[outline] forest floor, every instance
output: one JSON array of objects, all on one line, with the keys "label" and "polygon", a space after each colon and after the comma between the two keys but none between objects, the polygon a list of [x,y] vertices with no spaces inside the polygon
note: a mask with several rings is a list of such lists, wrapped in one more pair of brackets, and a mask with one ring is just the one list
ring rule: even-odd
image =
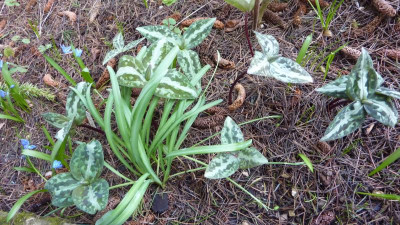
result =
[{"label": "forest floor", "polygon": [[[340,74],[348,74],[355,63],[354,59],[343,53],[337,53],[325,79],[323,69],[326,64],[323,59],[339,47],[347,43],[349,47],[359,50],[364,46],[371,55],[376,69],[385,79],[384,86],[400,90],[400,64],[385,54],[385,50],[400,49],[400,17],[377,18],[380,14],[368,0],[344,1],[331,24],[332,37],[323,37],[321,25],[314,11],[308,6],[300,26],[293,25],[293,17],[299,5],[297,1],[289,0],[285,11],[276,13],[284,22],[279,24],[264,20],[256,31],[274,36],[280,44],[280,54],[295,60],[306,37],[313,32],[313,41],[307,56],[305,67],[314,78],[314,83],[302,85],[288,85],[273,79],[247,75],[240,82],[247,92],[244,105],[235,111],[225,113],[239,123],[270,115],[281,115],[283,119],[269,119],[245,125],[242,129],[246,139],[252,139],[255,146],[272,162],[302,162],[298,154],[303,153],[311,159],[315,170],[313,174],[306,166],[267,165],[235,173],[232,178],[271,208],[279,206],[278,210],[267,211],[257,205],[249,196],[226,180],[206,180],[203,171],[184,174],[170,180],[164,191],[153,187],[146,193],[143,206],[135,219],[130,224],[362,224],[400,224],[400,202],[383,200],[361,195],[356,192],[380,192],[400,195],[400,163],[394,163],[376,175],[369,177],[368,173],[400,146],[400,125],[393,128],[387,127],[368,117],[360,129],[344,138],[326,143],[319,141],[330,123],[342,106],[328,110],[327,105],[333,100],[318,93],[315,89],[335,79]],[[53,136],[57,130],[48,125],[40,115],[46,111],[64,113],[63,97],[68,91],[68,83],[37,51],[38,46],[54,42],[58,46],[62,44],[69,45],[69,39],[77,47],[84,50],[82,58],[97,82],[106,67],[101,64],[105,54],[111,48],[107,45],[122,27],[126,42],[138,39],[140,35],[135,29],[140,26],[161,24],[164,19],[178,12],[182,18],[215,17],[224,23],[233,20],[244,21],[244,14],[236,9],[228,6],[223,0],[182,0],[168,7],[157,1],[150,1],[148,10],[140,0],[101,1],[98,16],[91,23],[89,19],[95,0],[58,0],[46,14],[43,10],[48,0],[38,0],[36,5],[26,8],[28,0],[17,0],[21,6],[8,7],[0,0],[0,21],[6,19],[6,25],[0,32],[0,46],[12,46],[18,50],[17,54],[6,61],[28,67],[27,73],[16,73],[13,78],[22,83],[31,83],[43,88],[49,88],[58,98],[53,102],[38,98],[31,99],[32,112],[22,114],[25,124],[0,119],[0,210],[8,211],[18,199],[30,191],[41,187],[43,180],[35,174],[14,171],[14,167],[28,166],[21,154],[20,138],[24,138],[38,146],[37,150],[49,153],[44,147],[49,144],[41,128],[45,126]],[[199,54],[203,65],[208,64],[215,66],[214,55],[219,51],[222,57],[235,63],[234,68],[218,69],[207,94],[207,100],[223,99],[222,107],[227,107],[230,84],[248,67],[252,58],[247,43],[243,24],[239,24],[237,28],[229,32],[224,29],[213,29],[210,35],[196,50]],[[102,142],[107,162],[128,176],[121,165],[113,156],[104,136],[88,129],[79,128],[74,140],[87,141],[96,138]],[[25,203],[22,209],[44,215],[54,209],[47,195],[39,195]],[[208,129],[192,128],[185,144],[189,146],[221,130],[222,122]],[[155,191],[168,193],[170,202],[169,209],[161,214],[154,213],[150,208]],[[72,207],[62,214],[77,223],[93,223],[95,218]],[[82,80],[71,55],[63,55],[59,63],[77,82]],[[173,172],[196,168],[195,163],[181,159],[173,163]],[[44,74],[49,74],[57,81],[63,83],[66,87],[54,88],[48,87],[43,80]],[[121,179],[105,169],[102,175],[111,185],[121,183]],[[43,174],[50,170],[51,165],[43,161],[32,160]],[[110,196],[114,200],[121,199],[128,189],[111,190]],[[71,23],[68,17],[57,15],[63,11],[71,11],[77,14],[77,20]],[[30,39],[30,43],[12,42],[11,38],[16,35]],[[39,38],[35,35],[28,22],[37,23]],[[400,0],[391,0],[390,3],[396,10],[400,10]],[[250,38],[255,49],[259,49],[255,36],[251,33]],[[212,71],[203,78],[203,85],[207,84],[211,76]],[[216,137],[203,144],[219,143],[220,138]],[[198,158],[206,162],[212,159],[211,155]],[[395,101],[396,108],[400,110],[400,101]]]}]

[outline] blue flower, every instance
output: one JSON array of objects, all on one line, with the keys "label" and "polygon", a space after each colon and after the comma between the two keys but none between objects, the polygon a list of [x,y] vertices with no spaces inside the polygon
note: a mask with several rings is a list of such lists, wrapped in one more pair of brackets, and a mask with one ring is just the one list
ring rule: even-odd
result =
[{"label": "blue flower", "polygon": [[0,69],[2,69],[3,65],[3,60],[0,60]]},{"label": "blue flower", "polygon": [[61,43],[61,48],[63,53],[65,54],[69,54],[72,53],[71,48],[71,46],[66,46],[62,44]]},{"label": "blue flower", "polygon": [[0,97],[2,98],[6,98],[6,97],[8,94],[9,93],[2,90],[0,90]]},{"label": "blue flower", "polygon": [[63,166],[61,162],[57,160],[54,160],[53,165],[52,164],[53,169],[61,169]]},{"label": "blue flower", "polygon": [[36,149],[36,146],[34,145],[30,145],[29,141],[25,139],[21,139],[20,142],[24,148],[24,149],[28,149],[31,150]]},{"label": "blue flower", "polygon": [[15,87],[14,83],[13,85],[10,86],[11,89]]},{"label": "blue flower", "polygon": [[75,49],[75,53],[76,57],[81,57],[81,56],[83,52],[83,50],[81,49]]}]

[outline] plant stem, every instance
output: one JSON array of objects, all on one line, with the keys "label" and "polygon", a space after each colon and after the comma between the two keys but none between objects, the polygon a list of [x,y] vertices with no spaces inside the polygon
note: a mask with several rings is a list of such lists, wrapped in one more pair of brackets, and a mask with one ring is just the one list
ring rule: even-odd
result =
[{"label": "plant stem", "polygon": [[177,173],[170,176],[169,175],[169,179],[173,177],[188,173],[195,172],[200,170],[204,170],[208,167],[198,167],[200,168],[196,168],[180,172]]},{"label": "plant stem", "polygon": [[248,13],[245,13],[245,33],[249,48],[250,52],[252,56],[253,58],[254,56],[253,48],[250,40],[250,38],[248,28]]},{"label": "plant stem", "polygon": [[105,132],[99,129],[86,124],[83,124],[79,125],[79,127],[83,127],[89,129],[93,131],[95,131],[103,135],[105,135]]},{"label": "plant stem", "polygon": [[254,16],[253,19],[253,25],[252,29],[255,30],[258,28],[260,12],[260,0],[255,0],[255,5],[253,11]]},{"label": "plant stem", "polygon": [[117,188],[126,186],[135,184],[137,182],[135,181],[131,181],[133,182],[129,182],[116,185],[109,187],[109,191],[110,190]]}]

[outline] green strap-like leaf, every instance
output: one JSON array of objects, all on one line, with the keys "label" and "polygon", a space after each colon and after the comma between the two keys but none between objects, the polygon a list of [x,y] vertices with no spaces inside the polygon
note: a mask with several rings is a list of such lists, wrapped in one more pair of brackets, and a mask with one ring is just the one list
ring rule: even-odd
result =
[{"label": "green strap-like leaf", "polygon": [[53,126],[60,129],[66,126],[70,120],[69,118],[63,115],[57,113],[53,113],[50,112],[42,114],[42,116],[46,121],[47,122]]},{"label": "green strap-like leaf", "polygon": [[196,90],[191,84],[189,79],[185,76],[176,70],[171,70],[168,71],[168,72],[162,79],[157,87],[155,94],[157,96],[162,98],[175,99],[192,99],[197,98],[199,93]]},{"label": "green strap-like leaf", "polygon": [[238,152],[238,158],[240,162],[240,169],[247,169],[255,167],[269,163],[266,157],[256,149],[254,147],[250,147],[242,150]]},{"label": "green strap-like leaf", "polygon": [[[86,117],[86,110],[84,104],[81,100],[80,97],[73,91],[71,89],[67,97],[67,101],[66,106],[67,116],[71,119],[73,118],[75,124],[80,125]],[[86,91],[88,87],[88,83],[84,82],[77,83],[76,90],[83,95],[85,95]]]},{"label": "green strap-like leaf", "polygon": [[322,87],[317,89],[317,91],[321,93],[332,97],[341,98],[348,98],[346,90],[347,84],[347,82],[349,78],[348,76],[341,76],[341,77],[327,84]]},{"label": "green strap-like leaf", "polygon": [[87,186],[80,186],[74,189],[72,193],[72,197],[73,201],[77,208],[85,212],[90,214],[94,214],[98,211],[103,210],[107,206],[109,194],[109,186],[107,181],[103,179],[99,179]]},{"label": "green strap-like leaf", "polygon": [[258,32],[254,32],[256,35],[256,37],[261,47],[264,54],[264,55],[271,56],[275,56],[279,54],[279,44],[275,38],[273,36],[269,35],[262,34]]},{"label": "green strap-like leaf", "polygon": [[238,170],[240,165],[240,162],[238,158],[235,154],[236,153],[221,153],[214,157],[210,162],[205,172],[205,177],[209,179],[218,179],[225,178],[230,176]]},{"label": "green strap-like leaf", "polygon": [[70,164],[71,172],[75,179],[80,180],[84,180],[90,183],[91,182],[100,176],[104,163],[104,157],[102,147],[99,141],[94,140],[89,143],[83,143],[78,146],[75,150],[72,156]]},{"label": "green strap-like leaf", "polygon": [[184,49],[191,49],[199,45],[209,34],[210,33],[215,21],[216,21],[216,18],[211,18],[207,19],[199,20],[190,25],[183,35]]},{"label": "green strap-like leaf", "polygon": [[368,174],[368,176],[371,176],[379,172],[383,169],[397,160],[400,159],[400,148],[398,148],[398,149],[387,157],[381,164]]},{"label": "green strap-like leaf", "polygon": [[42,192],[46,192],[48,190],[43,190],[43,189],[41,190],[37,190],[30,192],[22,197],[18,199],[18,200],[13,206],[9,212],[7,216],[7,223],[11,221],[11,220],[17,213],[26,200],[27,200],[32,196],[38,193]]},{"label": "green strap-like leaf", "polygon": [[52,203],[54,206],[61,207],[65,207],[74,205],[74,203],[72,199],[72,191],[79,186],[80,186],[80,182],[73,178],[72,174],[70,173],[62,173],[53,177],[49,180],[46,183],[44,188],[48,190],[51,193],[52,197]]},{"label": "green strap-like leaf", "polygon": [[324,137],[320,141],[326,141],[338,139],[347,135],[353,132],[358,129],[361,125],[365,118],[365,112],[362,104],[358,101],[352,103],[345,107],[338,113],[325,132]]},{"label": "green strap-like leaf", "polygon": [[384,95],[395,98],[400,99],[400,92],[398,92],[394,90],[388,88],[382,87],[381,87],[376,90],[376,93],[383,95]]},{"label": "green strap-like leaf", "polygon": [[221,143],[224,144],[230,144],[242,142],[244,141],[243,133],[241,131],[239,126],[234,122],[232,118],[228,116],[225,121],[224,124],[224,126],[221,132]]},{"label": "green strap-like leaf", "polygon": [[376,96],[370,96],[368,99],[363,102],[364,106],[365,109],[368,114],[383,124],[388,126],[393,127],[395,126],[398,120],[398,113],[396,108],[392,101],[388,97],[375,95]]},{"label": "green strap-like leaf", "polygon": [[227,3],[235,7],[244,12],[249,12],[253,9],[255,4],[255,0],[225,0]]},{"label": "green strap-like leaf", "polygon": [[58,140],[63,141],[65,138],[69,133],[74,122],[73,118],[72,120],[71,118],[70,121],[61,129],[56,133],[55,138]]},{"label": "green strap-like leaf", "polygon": [[270,70],[270,76],[275,78],[283,82],[290,83],[309,83],[313,82],[313,78],[311,76],[304,68],[294,61],[290,59],[284,57],[280,57],[272,62],[271,61]]},{"label": "green strap-like leaf", "polygon": [[247,73],[249,74],[261,76],[270,76],[271,72],[270,71],[270,65],[268,57],[263,54],[263,53],[256,51],[254,56],[248,69]]},{"label": "green strap-like leaf", "polygon": [[139,27],[135,29],[142,34],[145,38],[152,42],[156,42],[162,39],[166,39],[169,42],[177,46],[181,46],[182,43],[181,38],[167,27],[165,26],[142,26],[144,27]]}]

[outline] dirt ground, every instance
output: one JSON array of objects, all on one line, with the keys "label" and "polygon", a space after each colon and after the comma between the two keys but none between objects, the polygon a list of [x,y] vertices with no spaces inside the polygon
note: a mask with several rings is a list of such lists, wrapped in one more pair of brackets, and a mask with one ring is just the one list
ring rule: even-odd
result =
[{"label": "dirt ground", "polygon": [[[315,172],[311,173],[306,166],[267,165],[236,173],[231,177],[272,208],[279,206],[278,210],[264,211],[251,198],[226,180],[206,180],[202,172],[190,173],[171,179],[164,191],[169,194],[170,206],[166,212],[159,214],[151,212],[151,202],[155,191],[163,191],[154,186],[146,193],[143,206],[135,220],[128,224],[396,224],[400,224],[400,202],[381,200],[357,194],[357,192],[380,192],[400,195],[400,165],[397,161],[376,175],[368,178],[368,173],[400,146],[400,126],[389,128],[368,117],[360,129],[344,138],[326,143],[318,142],[330,122],[342,106],[329,110],[326,105],[333,100],[318,93],[315,89],[336,78],[338,73],[347,74],[356,62],[341,52],[337,54],[325,80],[323,73],[318,65],[324,57],[345,43],[350,47],[360,50],[362,46],[370,52],[377,70],[385,79],[384,86],[400,90],[400,64],[385,54],[384,50],[400,49],[400,17],[385,18],[373,28],[367,25],[380,13],[366,0],[344,1],[331,25],[332,37],[328,38],[321,36],[321,26],[310,6],[299,27],[293,24],[293,17],[298,7],[298,1],[289,0],[285,11],[277,13],[285,23],[280,26],[264,20],[258,31],[275,36],[280,44],[280,54],[295,60],[306,36],[314,32],[312,46],[306,68],[314,78],[314,83],[303,85],[288,85],[272,79],[246,75],[240,82],[246,88],[246,99],[244,105],[234,112],[226,113],[239,123],[269,115],[283,115],[282,119],[265,120],[241,127],[246,139],[252,139],[256,147],[272,162],[300,162],[299,153],[306,154],[313,162]],[[141,36],[134,28],[145,25],[160,24],[162,20],[179,11],[182,17],[215,17],[225,23],[230,20],[244,21],[244,14],[229,6],[222,0],[181,0],[170,7],[163,6],[159,1],[151,1],[147,10],[140,0],[101,1],[98,17],[91,23],[89,19],[95,1],[74,1],[58,0],[47,14],[42,11],[48,0],[38,0],[37,4],[27,9],[28,0],[18,0],[20,7],[8,7],[0,0],[0,19],[7,19],[7,24],[1,32],[0,45],[10,45],[11,37],[17,35],[31,39],[31,44],[13,43],[20,53],[8,61],[29,67],[29,71],[24,74],[17,74],[13,77],[23,83],[29,82],[48,89],[42,79],[45,74],[50,74],[58,81],[68,84],[64,77],[51,67],[40,54],[35,54],[35,47],[54,41],[58,45],[67,43],[70,38],[74,45],[84,50],[82,57],[95,80],[99,79],[105,67],[101,64],[105,54],[111,48],[107,45],[122,26],[126,41],[136,40]],[[40,187],[42,180],[36,175],[15,171],[12,167],[28,165],[22,156],[18,139],[27,138],[41,151],[49,153],[44,147],[48,143],[41,129],[43,125],[54,135],[56,130],[45,123],[40,114],[49,111],[63,113],[65,108],[60,100],[52,102],[39,99],[32,99],[32,113],[22,113],[25,124],[0,120],[0,210],[8,211],[19,198],[31,190]],[[222,107],[226,107],[230,85],[249,65],[251,58],[243,26],[231,32],[214,28],[209,37],[197,48],[203,65],[207,63],[214,67],[214,55],[218,50],[223,58],[234,62],[236,66],[232,69],[219,69],[208,93],[208,100],[223,99]],[[123,173],[130,176],[112,155],[105,139],[102,135],[80,127],[74,140],[86,141],[96,138],[102,141],[105,151],[105,157],[108,162]],[[50,204],[48,196],[40,195],[26,203],[22,209],[44,215],[54,209]],[[193,128],[185,144],[189,146],[222,129],[222,123],[209,129]],[[93,223],[94,217],[71,208],[61,215],[79,223]],[[61,66],[78,81],[82,80],[71,55],[63,55]],[[198,167],[195,163],[183,159],[175,161],[172,173]],[[105,169],[102,176],[112,185],[122,183],[121,179]],[[68,10],[76,13],[78,19],[74,23],[57,13]],[[113,199],[123,198],[127,190],[120,189],[109,192]],[[42,161],[32,160],[44,174],[51,166]],[[27,21],[37,22],[40,38],[36,37]],[[51,90],[61,98],[67,91],[66,87]],[[400,10],[400,0],[388,0],[396,10]],[[202,79],[205,86],[211,77],[211,73]],[[252,33],[250,37],[255,48],[259,48]],[[212,144],[220,141],[217,137],[204,144]],[[98,57],[94,57],[93,48],[100,51]],[[208,162],[212,156],[198,158]],[[400,110],[400,101],[395,101],[396,107]],[[367,26],[369,31],[357,32]]]}]

